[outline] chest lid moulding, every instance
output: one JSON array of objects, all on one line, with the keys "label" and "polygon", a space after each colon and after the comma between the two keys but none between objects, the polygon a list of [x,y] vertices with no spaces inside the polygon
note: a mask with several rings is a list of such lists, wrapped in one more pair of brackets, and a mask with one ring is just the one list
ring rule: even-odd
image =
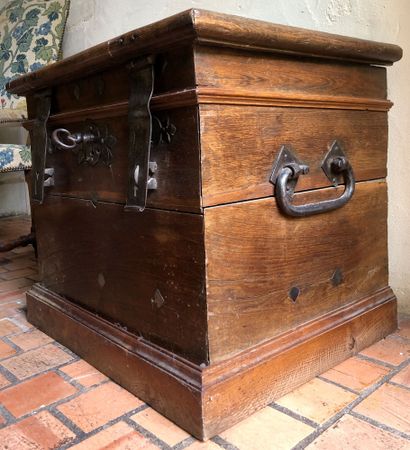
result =
[{"label": "chest lid moulding", "polygon": [[[401,58],[401,49],[397,46],[332,35],[192,9],[111,40],[9,83],[11,92],[28,96],[29,118],[26,126],[32,130],[35,213],[40,262],[46,277],[28,293],[29,320],[88,360],[102,371],[199,438],[209,438],[393,330],[396,323],[395,297],[387,285],[386,202],[387,110],[392,106],[386,95],[386,66]],[[53,130],[70,129],[70,139],[81,144],[84,153],[48,149]],[[91,132],[106,144],[104,151],[88,152],[86,142]],[[70,232],[77,237],[69,242],[61,236]]]}]

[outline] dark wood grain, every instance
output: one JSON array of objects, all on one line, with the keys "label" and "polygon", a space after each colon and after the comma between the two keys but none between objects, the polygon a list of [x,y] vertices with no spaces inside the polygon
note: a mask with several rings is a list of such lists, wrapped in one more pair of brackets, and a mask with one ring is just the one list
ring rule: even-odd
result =
[{"label": "dark wood grain", "polygon": [[312,109],[300,108],[246,107],[235,106],[200,105],[202,176],[202,199],[204,207],[218,204],[263,197],[273,195],[273,186],[269,181],[274,161],[282,145],[290,145],[299,159],[310,167],[310,174],[301,176],[297,185],[297,191],[328,186],[331,184],[321,169],[321,163],[334,139],[340,140],[352,166],[357,180],[384,178],[386,174],[387,142],[387,113],[378,112]]},{"label": "dark wood grain", "polygon": [[16,248],[20,247],[24,247],[28,245],[36,246],[35,245],[36,240],[35,237],[35,233],[31,232],[31,233],[16,238],[12,240],[2,241],[0,241],[0,253],[4,252],[8,252]]},{"label": "dark wood grain", "polygon": [[[397,304],[394,296],[390,292],[390,297],[386,296],[383,303],[365,310],[336,327],[323,327],[322,332],[308,338],[303,338],[299,344],[280,349],[277,353],[266,356],[256,351],[256,355],[248,353],[249,360],[242,362],[242,366],[236,360],[236,374],[234,370],[227,376],[228,371],[216,380],[204,380],[203,402],[204,434],[206,439],[228,428],[313,378],[391,333],[397,329]],[[299,331],[303,337],[305,330],[303,326]]]},{"label": "dark wood grain", "polygon": [[79,53],[50,66],[28,74],[10,82],[8,86],[9,91],[19,95],[24,95],[31,91],[66,82],[75,77],[77,78],[101,71],[132,58],[196,42],[226,47],[241,48],[272,53],[277,53],[352,61],[363,63],[389,64],[400,59],[402,55],[402,49],[395,45],[369,41],[281,25],[235,16],[195,9],[190,9],[169,18],[127,33]]},{"label": "dark wood grain", "polygon": [[[165,348],[199,363],[207,362],[206,314],[204,274],[203,219],[201,215],[146,209],[143,214],[136,212],[124,212],[123,205],[110,204],[49,196],[44,204],[34,209],[34,219],[37,231],[37,243],[41,277],[43,285],[53,291],[66,297],[134,333],[160,344]],[[156,289],[160,292],[163,300],[156,298]]]},{"label": "dark wood grain", "polygon": [[[97,107],[128,101],[129,95],[129,74],[126,66],[128,62],[90,76],[83,76],[53,88],[51,115],[87,108]],[[195,80],[193,51],[192,47],[184,47],[156,55],[154,94],[156,96],[169,92],[184,90],[195,87]],[[36,100],[35,96],[29,96],[27,104],[29,116],[33,116],[36,110]]]},{"label": "dark wood grain", "polygon": [[[158,183],[158,189],[149,192],[147,206],[152,207],[198,212],[201,210],[200,188],[200,166],[197,127],[197,107],[172,109],[158,115],[164,122],[168,116],[170,122],[176,126],[176,132],[170,144],[162,143],[152,146],[151,159],[157,163],[158,169],[155,175]],[[94,166],[78,164],[78,157],[70,151],[56,150],[51,154],[47,154],[47,167],[53,167],[55,171],[54,179],[55,183],[53,187],[47,189],[48,194],[60,194],[97,201],[101,200],[125,203],[128,179],[125,175],[128,167],[128,124],[126,116],[122,116],[92,121],[102,128],[108,126],[110,133],[116,138],[117,142],[114,148],[112,163],[109,167],[100,162]],[[55,129],[63,126],[72,132],[81,131],[86,120],[94,116],[83,116],[83,120],[78,121],[79,117],[72,117],[78,120],[73,123],[63,120],[52,120],[50,124],[50,133]],[[190,150],[185,153],[185,148]]]},{"label": "dark wood grain", "polygon": [[[274,198],[205,209],[205,235],[207,266],[208,335],[211,362],[219,361],[260,342],[373,292],[387,286],[387,199],[385,182],[368,182],[359,184],[351,201],[344,207],[330,213],[298,219],[284,217],[278,210]],[[340,189],[331,188],[297,195],[298,203],[305,203],[340,196]],[[338,268],[343,275],[343,282],[336,287],[332,282],[332,276]],[[289,294],[292,287],[298,288],[300,293],[295,302]]]},{"label": "dark wood grain", "polygon": [[[241,105],[250,106],[288,107],[311,108],[374,111],[380,111],[385,112],[389,111],[393,104],[392,101],[359,97],[350,97],[326,95],[320,95],[288,93],[280,93],[256,91],[240,89],[234,89],[228,90],[217,88],[201,87],[194,90],[199,104]],[[179,100],[185,104],[189,101],[188,91],[185,91]],[[164,99],[159,96],[155,99],[160,101]]]},{"label": "dark wood grain", "polygon": [[321,96],[340,98],[345,101],[349,98],[374,99],[385,100],[387,91],[386,84],[386,68],[369,66],[361,64],[345,64],[320,60],[295,58],[248,51],[228,49],[217,49],[211,47],[195,46],[195,67],[197,84],[199,88],[213,88],[215,93],[219,90],[222,94],[227,91],[239,92],[243,95],[278,96],[295,98]]},{"label": "dark wood grain", "polygon": [[331,59],[368,63],[390,64],[402,58],[402,49],[395,45],[359,39],[283,25],[273,24],[268,22],[196,9],[191,11],[199,42],[226,47],[243,48],[255,51],[263,51],[269,53],[282,53],[294,56],[310,56]]},{"label": "dark wood grain", "polygon": [[62,297],[39,286],[34,286],[27,295],[28,320],[98,368],[116,382],[127,389],[199,438],[203,437],[201,394],[201,368],[166,351],[141,338],[131,334],[125,330],[71,303]]}]

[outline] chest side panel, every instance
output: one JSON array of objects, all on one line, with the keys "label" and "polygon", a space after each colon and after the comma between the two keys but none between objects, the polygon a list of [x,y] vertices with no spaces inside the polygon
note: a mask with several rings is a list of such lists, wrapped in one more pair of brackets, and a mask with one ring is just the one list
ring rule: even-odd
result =
[{"label": "chest side panel", "polygon": [[310,167],[310,173],[301,178],[297,186],[300,191],[324,187],[332,185],[321,169],[322,160],[334,140],[339,140],[352,164],[357,181],[386,177],[387,133],[387,112],[392,104],[386,98],[386,73],[384,68],[367,65],[333,61],[325,61],[313,58],[285,56],[231,49],[219,49],[203,46],[195,46],[195,66],[200,114],[202,177],[202,202],[204,207],[273,195],[269,179],[275,159],[283,145],[290,146],[300,161]]},{"label": "chest side panel", "polygon": [[382,109],[386,107],[386,68],[367,65],[333,61],[297,56],[288,56],[274,55],[262,52],[200,46],[195,46],[195,60],[196,82],[203,101],[210,101],[210,97],[217,96],[224,104],[233,101],[252,102],[257,104],[270,103],[281,103],[285,105],[294,102],[305,104],[325,103],[330,107],[336,108],[342,104],[347,108],[360,109],[366,102],[370,107]]},{"label": "chest side panel", "polygon": [[[217,361],[285,332],[387,286],[387,206],[386,187],[384,181],[358,183],[352,200],[343,208],[324,214],[302,218],[287,218],[279,211],[274,198],[264,199],[205,209],[205,234],[207,265],[207,283],[210,361]],[[341,189],[330,188],[295,195],[300,204],[339,196]]]},{"label": "chest side panel", "polygon": [[207,362],[206,331],[206,308],[204,294],[204,272],[203,215],[180,213],[147,209],[142,213],[124,212],[123,205],[104,203],[93,204],[89,201],[48,196],[44,204],[34,208],[34,222],[37,228],[38,254],[42,284],[50,290],[78,304],[136,335],[141,335],[147,339],[197,363]]},{"label": "chest side panel", "polygon": [[387,112],[321,109],[311,108],[223,105],[200,105],[201,119],[202,187],[203,205],[208,206],[237,201],[264,197],[273,195],[273,187],[269,180],[274,162],[282,146],[290,146],[295,155],[310,168],[309,173],[299,179],[296,190],[304,190],[329,186],[331,183],[320,166],[333,141],[337,139],[341,144],[352,165],[357,180],[384,178],[386,174],[387,142]]}]

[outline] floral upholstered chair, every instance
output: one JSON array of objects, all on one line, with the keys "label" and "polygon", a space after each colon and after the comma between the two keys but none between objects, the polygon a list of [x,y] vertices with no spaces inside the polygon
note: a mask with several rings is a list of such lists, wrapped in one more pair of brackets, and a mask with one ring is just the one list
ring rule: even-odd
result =
[{"label": "floral upholstered chair", "polygon": [[[0,0],[0,127],[7,127],[20,126],[27,115],[25,98],[10,94],[6,91],[6,86],[9,81],[25,73],[34,71],[46,65],[57,61],[61,55],[61,45],[69,9],[69,0]],[[25,171],[26,176],[31,167],[31,159],[30,146],[25,144],[19,145],[0,142],[0,173],[18,171]],[[33,235],[26,237],[21,237],[13,243],[5,244],[0,242],[0,251],[7,251],[18,245],[26,245],[32,242]]]}]

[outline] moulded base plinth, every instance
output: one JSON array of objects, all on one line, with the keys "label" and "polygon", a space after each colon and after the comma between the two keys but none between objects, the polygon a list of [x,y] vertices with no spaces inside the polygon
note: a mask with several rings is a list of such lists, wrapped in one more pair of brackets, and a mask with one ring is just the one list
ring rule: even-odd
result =
[{"label": "moulded base plinth", "polygon": [[70,349],[118,383],[199,439],[205,440],[221,432],[305,382],[391,333],[397,328],[396,299],[389,287],[359,301],[339,309],[224,361],[205,367],[200,367],[118,327],[37,284],[27,294],[28,321]]}]

